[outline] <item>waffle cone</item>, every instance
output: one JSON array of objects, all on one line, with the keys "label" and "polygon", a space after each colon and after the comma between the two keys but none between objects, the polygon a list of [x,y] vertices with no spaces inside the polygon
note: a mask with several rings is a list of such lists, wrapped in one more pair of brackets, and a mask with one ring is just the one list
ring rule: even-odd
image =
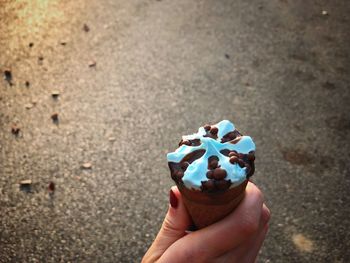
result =
[{"label": "waffle cone", "polygon": [[189,213],[197,229],[200,229],[212,224],[222,219],[233,211],[238,205],[243,198],[245,190],[248,180],[246,180],[237,186],[229,189],[224,192],[214,193],[207,193],[196,190],[191,190],[187,188],[183,185],[177,185],[182,195],[183,202]]}]

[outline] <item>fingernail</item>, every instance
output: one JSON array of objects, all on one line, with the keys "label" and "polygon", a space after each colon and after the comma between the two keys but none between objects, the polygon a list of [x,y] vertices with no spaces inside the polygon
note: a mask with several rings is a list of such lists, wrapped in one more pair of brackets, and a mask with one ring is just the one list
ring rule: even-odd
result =
[{"label": "fingernail", "polygon": [[176,208],[177,208],[178,204],[178,201],[176,196],[172,190],[173,189],[170,189],[169,196],[169,200],[171,207]]}]

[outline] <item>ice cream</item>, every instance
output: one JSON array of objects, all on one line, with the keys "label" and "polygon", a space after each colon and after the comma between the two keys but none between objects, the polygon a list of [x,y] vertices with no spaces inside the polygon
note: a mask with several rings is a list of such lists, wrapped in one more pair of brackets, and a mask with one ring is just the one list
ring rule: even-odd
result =
[{"label": "ice cream", "polygon": [[185,204],[196,226],[200,228],[215,222],[225,216],[235,208],[243,197],[248,178],[254,174],[255,145],[250,136],[244,136],[236,130],[234,124],[227,120],[224,120],[216,124],[203,126],[199,128],[197,133],[190,135],[183,136],[179,144],[179,148],[174,152],[168,153],[167,157],[172,179],[175,181],[183,196]]}]

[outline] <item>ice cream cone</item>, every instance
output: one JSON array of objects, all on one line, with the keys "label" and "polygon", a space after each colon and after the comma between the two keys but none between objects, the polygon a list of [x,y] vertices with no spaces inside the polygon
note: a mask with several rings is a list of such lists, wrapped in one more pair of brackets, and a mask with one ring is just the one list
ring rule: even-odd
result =
[{"label": "ice cream cone", "polygon": [[246,180],[237,186],[229,189],[224,192],[207,193],[199,191],[194,190],[190,190],[183,185],[179,184],[178,187],[182,195],[182,198],[187,209],[191,217],[196,228],[200,229],[212,224],[222,219],[233,211],[239,204],[243,198],[245,190],[248,180]]},{"label": "ice cream cone", "polygon": [[255,145],[251,137],[242,135],[229,120],[224,120],[214,125],[205,125],[199,128],[197,133],[190,135],[182,136],[179,146],[175,151],[167,154],[168,165],[170,170],[171,177],[177,185],[182,195],[183,200],[196,228],[200,229],[212,224],[222,219],[233,211],[244,197],[245,189],[249,179],[253,174],[255,170],[254,162],[255,158]]}]

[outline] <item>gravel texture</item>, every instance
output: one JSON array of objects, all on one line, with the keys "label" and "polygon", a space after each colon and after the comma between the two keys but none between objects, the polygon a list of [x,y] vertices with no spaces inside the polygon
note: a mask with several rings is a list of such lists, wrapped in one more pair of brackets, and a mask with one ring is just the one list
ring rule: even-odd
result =
[{"label": "gravel texture", "polygon": [[[194,133],[200,125],[231,119],[242,133],[252,136],[257,145],[255,182],[262,188],[272,213],[270,232],[260,255],[260,262],[330,262],[345,263],[350,261],[350,205],[350,171],[348,163],[350,156],[350,106],[349,102],[350,64],[350,5],[349,1],[247,0],[228,1],[112,0],[87,1],[49,0],[18,1],[2,0],[0,4],[0,70],[3,77],[0,84],[0,262],[138,262],[157,233],[168,205],[168,191],[172,184],[164,155],[176,148],[182,134]],[[24,180],[31,180],[30,184],[19,184]]]}]

